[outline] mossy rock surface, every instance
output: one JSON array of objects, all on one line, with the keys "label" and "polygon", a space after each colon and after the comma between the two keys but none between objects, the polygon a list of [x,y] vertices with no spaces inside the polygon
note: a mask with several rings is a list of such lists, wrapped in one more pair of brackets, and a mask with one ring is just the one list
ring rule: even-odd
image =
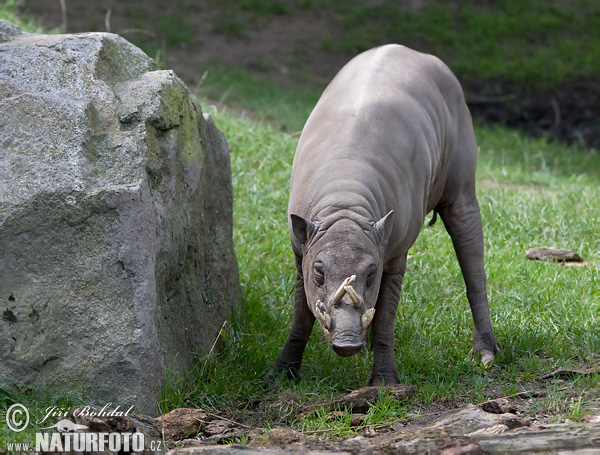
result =
[{"label": "mossy rock surface", "polygon": [[0,374],[8,383],[31,387],[49,383],[72,391],[79,390],[84,398],[102,403],[134,404],[138,412],[155,413],[158,394],[163,384],[165,367],[184,369],[192,367],[196,348],[207,353],[240,295],[237,264],[232,243],[232,194],[229,152],[225,138],[173,71],[158,71],[155,63],[140,50],[115,34],[93,33],[70,35],[29,35],[6,21],[0,21],[0,159],[3,178],[0,184],[0,311],[4,315],[0,322]]}]

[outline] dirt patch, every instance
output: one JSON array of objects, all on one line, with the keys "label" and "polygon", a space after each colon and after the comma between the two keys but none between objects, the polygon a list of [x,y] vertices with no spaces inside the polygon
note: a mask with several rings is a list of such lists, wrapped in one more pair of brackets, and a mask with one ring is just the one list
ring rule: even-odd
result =
[{"label": "dirt patch", "polygon": [[[157,0],[144,2],[135,0],[125,1],[90,2],[83,0],[68,0],[66,15],[67,32],[106,31],[118,32],[176,71],[185,81],[198,81],[207,62],[218,60],[242,68],[262,78],[275,81],[284,85],[301,85],[322,88],[353,55],[349,53],[330,51],[336,46],[331,45],[342,38],[342,31],[336,22],[335,11],[323,6],[316,15],[310,10],[295,7],[294,12],[273,10],[257,19],[251,12],[238,8],[224,9],[211,0],[162,2]],[[544,90],[532,84],[526,85],[503,80],[485,81],[460,76],[472,114],[476,120],[489,124],[498,124],[523,130],[533,135],[562,140],[579,145],[597,148],[600,144],[600,84],[599,80],[565,81],[552,90]],[[60,3],[41,0],[27,0],[25,9],[33,16],[39,18],[47,28],[60,28],[64,23]],[[416,11],[426,0],[408,2],[410,7]],[[430,50],[417,43],[403,43],[425,52]],[[279,2],[264,2],[274,8]]]},{"label": "dirt patch", "polygon": [[[596,416],[585,416],[578,422],[550,424],[525,411],[525,402],[546,397],[547,391],[543,389],[487,401],[476,406],[469,404],[456,408],[447,408],[433,411],[412,413],[393,421],[375,424],[368,424],[365,414],[357,413],[353,406],[365,411],[383,396],[388,400],[405,399],[416,387],[399,385],[380,390],[376,387],[366,387],[337,398],[324,406],[349,402],[352,407],[329,412],[331,427],[310,431],[298,431],[275,422],[267,428],[239,421],[200,409],[180,408],[155,419],[142,416],[102,417],[81,417],[74,407],[72,421],[82,425],[83,431],[126,432],[140,432],[144,434],[147,446],[157,442],[174,453],[188,454],[201,453],[346,453],[353,454],[374,453],[427,453],[431,454],[536,453],[576,453],[580,450],[594,450],[600,448],[600,418]],[[346,414],[351,414],[352,427],[345,430],[346,437],[332,437],[336,424]],[[296,407],[295,413],[299,422],[308,417],[305,404]],[[302,424],[297,422],[296,428],[301,428]]]},{"label": "dirt patch", "polygon": [[[521,432],[536,431],[536,443],[557,437],[564,439],[569,432],[563,428],[569,425],[574,436],[579,425],[593,424],[594,439],[589,435],[574,443],[590,446],[600,435],[599,398],[593,390],[582,392],[572,386],[573,375],[558,376],[520,384],[524,391],[503,397],[500,388],[490,387],[483,390],[489,400],[475,405],[467,402],[442,400],[427,404],[420,404],[410,397],[411,411],[393,420],[373,424],[366,418],[369,412],[368,408],[377,402],[365,388],[334,399],[329,403],[320,402],[322,409],[329,410],[326,416],[330,424],[325,428],[317,430],[306,429],[305,422],[312,417],[306,410],[315,406],[284,390],[272,392],[261,401],[250,406],[208,413],[208,419],[217,423],[203,427],[209,431],[200,432],[197,437],[185,440],[177,447],[188,447],[186,453],[204,453],[216,444],[230,444],[224,453],[247,453],[235,451],[235,444],[243,444],[246,449],[267,447],[277,453],[307,453],[311,451],[334,453],[387,453],[393,448],[392,453],[455,453],[441,450],[456,445],[473,444],[480,450],[471,453],[483,453],[478,439],[497,434],[526,443],[527,437],[522,437]],[[584,408],[596,415],[578,415],[574,412],[571,420],[563,420],[558,426],[555,419],[556,407],[576,409],[577,403],[585,403]],[[335,403],[354,401],[361,396],[364,403],[358,403],[359,412],[336,408]],[[335,436],[346,413],[351,413],[349,427],[343,436]],[[483,443],[487,447],[497,443],[486,439]],[[397,386],[402,391],[409,390],[411,386]],[[536,453],[528,450],[519,453]],[[552,433],[557,427],[560,433]]]}]

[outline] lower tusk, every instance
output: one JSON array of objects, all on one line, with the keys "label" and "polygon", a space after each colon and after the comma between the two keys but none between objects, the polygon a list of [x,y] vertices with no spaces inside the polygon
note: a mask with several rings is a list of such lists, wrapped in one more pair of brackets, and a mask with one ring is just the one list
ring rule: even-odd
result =
[{"label": "lower tusk", "polygon": [[322,304],[320,300],[317,300],[316,303],[311,303],[309,299],[308,303],[309,307],[312,312],[312,313],[316,315],[317,311],[317,307]]},{"label": "lower tusk", "polygon": [[331,324],[331,316],[325,310],[323,303],[318,299],[315,306],[316,310],[314,313],[319,322],[325,330],[330,330]]},{"label": "lower tusk", "polygon": [[322,314],[323,314],[327,311],[325,311],[325,306],[324,306],[322,301],[317,299],[315,307],[317,311],[318,311]]},{"label": "lower tusk", "polygon": [[331,327],[331,318],[329,314],[325,313],[323,316],[322,322],[323,328],[329,331]]},{"label": "lower tusk", "polygon": [[351,285],[349,286],[345,286],[345,290],[348,295],[351,299],[356,309],[360,309],[362,307],[362,303],[359,297],[353,287]]},{"label": "lower tusk", "polygon": [[366,310],[361,317],[361,322],[362,330],[365,331],[368,327],[372,320],[374,316],[375,311],[375,307],[370,309]]}]

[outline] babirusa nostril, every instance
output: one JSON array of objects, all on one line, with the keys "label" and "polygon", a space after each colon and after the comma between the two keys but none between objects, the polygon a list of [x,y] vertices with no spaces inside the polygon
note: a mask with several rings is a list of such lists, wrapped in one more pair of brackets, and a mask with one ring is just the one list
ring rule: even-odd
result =
[{"label": "babirusa nostril", "polygon": [[332,347],[337,354],[343,357],[348,357],[356,354],[362,349],[363,345],[359,340],[352,342],[339,342],[336,340],[332,343]]}]

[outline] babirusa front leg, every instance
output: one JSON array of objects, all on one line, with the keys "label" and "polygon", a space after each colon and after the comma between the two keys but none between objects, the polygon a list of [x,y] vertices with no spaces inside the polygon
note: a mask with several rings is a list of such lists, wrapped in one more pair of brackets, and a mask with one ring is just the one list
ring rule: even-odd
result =
[{"label": "babirusa front leg", "polygon": [[286,342],[281,354],[277,359],[275,366],[267,375],[267,380],[272,380],[282,372],[286,372],[290,378],[298,377],[304,351],[311,334],[315,319],[314,315],[309,308],[304,288],[304,281],[300,272],[298,272],[295,287],[295,293],[294,312],[292,326]]},{"label": "babirusa front leg", "polygon": [[406,256],[397,262],[397,265],[391,273],[383,273],[371,329],[371,337],[373,348],[374,359],[372,373],[368,385],[389,385],[398,383],[398,377],[394,347],[394,338],[395,318],[404,274],[406,267]]}]

